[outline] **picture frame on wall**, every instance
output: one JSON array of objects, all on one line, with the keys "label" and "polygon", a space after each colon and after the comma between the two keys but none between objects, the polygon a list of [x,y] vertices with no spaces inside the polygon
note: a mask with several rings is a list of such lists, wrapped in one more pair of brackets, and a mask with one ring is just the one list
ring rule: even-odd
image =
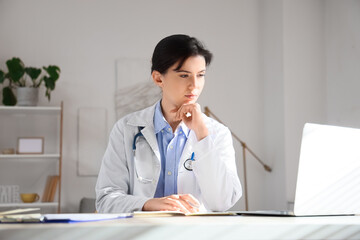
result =
[{"label": "picture frame on wall", "polygon": [[19,137],[18,139],[17,150],[17,154],[43,154],[44,152],[44,137]]}]

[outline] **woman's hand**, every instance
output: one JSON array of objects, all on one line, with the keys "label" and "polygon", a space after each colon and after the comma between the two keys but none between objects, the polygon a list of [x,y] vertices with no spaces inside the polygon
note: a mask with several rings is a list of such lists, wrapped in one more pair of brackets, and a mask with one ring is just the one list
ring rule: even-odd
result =
[{"label": "woman's hand", "polygon": [[190,194],[180,194],[178,195],[172,195],[160,198],[154,198],[147,201],[145,203],[142,209],[144,211],[179,211],[185,213],[194,213],[199,211],[199,205],[200,205],[197,199],[195,198]]},{"label": "woman's hand", "polygon": [[197,103],[192,103],[190,104],[186,104],[182,105],[179,109],[172,111],[176,112],[176,116],[175,119],[180,121],[181,120],[185,123],[187,127],[195,132],[198,142],[207,136],[208,136],[208,129],[205,124],[203,118],[200,105]]}]

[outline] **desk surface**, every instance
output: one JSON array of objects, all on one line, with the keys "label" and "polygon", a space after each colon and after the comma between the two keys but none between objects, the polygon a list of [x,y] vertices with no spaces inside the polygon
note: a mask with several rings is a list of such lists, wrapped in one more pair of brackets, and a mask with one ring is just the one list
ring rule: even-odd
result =
[{"label": "desk surface", "polygon": [[360,216],[314,217],[262,217],[240,216],[195,217],[194,217],[169,217],[147,218],[131,218],[94,222],[64,224],[60,223],[44,224],[0,224],[0,239],[12,240],[13,239],[25,239],[29,240],[36,239],[114,239],[180,239],[184,240],[193,239],[282,239],[360,239]]}]

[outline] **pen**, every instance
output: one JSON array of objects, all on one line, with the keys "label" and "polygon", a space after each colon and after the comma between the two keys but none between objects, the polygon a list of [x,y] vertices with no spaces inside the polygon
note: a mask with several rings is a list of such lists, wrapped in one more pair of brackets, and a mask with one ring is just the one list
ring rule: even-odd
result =
[{"label": "pen", "polygon": [[191,160],[194,161],[195,160],[194,157],[195,153],[193,152],[191,156]]}]

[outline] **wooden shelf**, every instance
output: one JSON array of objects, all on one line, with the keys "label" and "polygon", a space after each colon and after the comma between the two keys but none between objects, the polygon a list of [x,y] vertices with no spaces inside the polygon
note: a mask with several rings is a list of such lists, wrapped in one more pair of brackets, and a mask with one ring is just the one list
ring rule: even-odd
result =
[{"label": "wooden shelf", "polygon": [[56,107],[48,106],[36,106],[32,107],[18,106],[0,106],[0,114],[45,114],[59,114],[61,111],[61,107],[60,107],[54,106]]},{"label": "wooden shelf", "polygon": [[[12,127],[17,131],[11,131],[11,127],[7,133],[0,136],[3,143],[7,136],[5,134],[9,134],[11,138],[8,142],[13,141],[17,135],[24,133],[25,135],[36,136],[31,133],[39,133],[43,130],[36,120],[38,119],[42,122],[49,120],[49,123],[56,124],[56,128],[53,132],[47,133],[55,138],[55,141],[50,141],[51,147],[43,154],[0,154],[0,162],[9,168],[12,163],[19,164],[24,164],[28,162],[31,164],[34,162],[45,163],[47,161],[53,161],[48,163],[58,165],[56,174],[59,178],[56,193],[57,198],[56,202],[15,203],[0,203],[0,208],[21,208],[34,207],[44,209],[48,207],[55,208],[58,213],[60,213],[61,199],[61,186],[62,164],[62,150],[63,128],[63,102],[61,102],[60,106],[0,106],[0,117],[6,121],[13,121]],[[7,170],[0,165],[0,170],[5,171]],[[40,193],[40,186],[39,183],[36,187]],[[22,185],[21,181],[18,185]],[[58,151],[56,145],[58,145]],[[5,173],[3,176],[7,176]]]}]

